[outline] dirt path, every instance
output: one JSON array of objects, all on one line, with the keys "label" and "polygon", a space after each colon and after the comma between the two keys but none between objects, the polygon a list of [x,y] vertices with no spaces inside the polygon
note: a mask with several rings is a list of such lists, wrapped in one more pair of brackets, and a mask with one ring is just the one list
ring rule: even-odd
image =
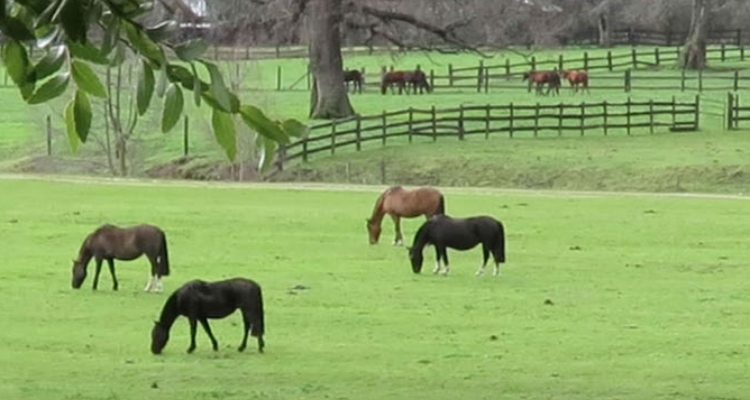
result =
[{"label": "dirt path", "polygon": [[[383,185],[366,185],[311,183],[243,183],[210,181],[167,180],[128,178],[107,178],[84,176],[45,175],[19,174],[0,174],[0,181],[24,180],[81,184],[114,185],[149,187],[174,187],[224,189],[262,189],[295,190],[381,192],[387,186]],[[740,200],[750,200],[750,196],[742,194],[678,193],[615,192],[571,191],[517,189],[484,188],[480,187],[440,187],[443,193],[487,195],[495,196],[512,194],[516,195],[562,197],[572,198],[577,197],[596,197],[613,196],[689,198]]]}]

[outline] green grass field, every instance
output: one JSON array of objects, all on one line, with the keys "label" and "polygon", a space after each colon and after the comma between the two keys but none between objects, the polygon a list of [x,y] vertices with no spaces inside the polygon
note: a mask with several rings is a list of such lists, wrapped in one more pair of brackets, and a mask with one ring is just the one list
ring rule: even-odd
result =
[{"label": "green grass field", "polygon": [[[473,276],[481,257],[478,250],[450,253],[452,270],[449,277],[412,274],[404,249],[391,246],[392,224],[386,220],[382,244],[368,246],[364,224],[380,187],[331,188],[171,183],[25,179],[0,178],[0,252],[5,256],[0,284],[0,360],[0,398],[7,399],[402,399],[748,399],[747,384],[750,318],[746,248],[748,203],[747,198],[445,189],[448,213],[458,216],[490,213],[506,223],[508,259],[499,278]],[[234,350],[242,336],[238,314],[211,324],[221,348],[216,354],[200,329],[196,353],[187,356],[188,330],[186,319],[178,320],[162,357],[149,354],[149,332],[167,295],[142,293],[149,269],[146,259],[116,263],[121,290],[112,293],[108,274],[103,272],[99,291],[92,292],[90,276],[79,291],[70,288],[70,264],[86,234],[103,222],[128,224],[147,221],[162,226],[167,232],[173,274],[165,282],[168,293],[187,280],[246,276],[260,281],[264,290],[267,329],[265,354],[255,353],[254,341],[243,355]],[[415,219],[403,223],[408,243],[422,220]],[[429,247],[424,254],[430,268],[434,255]],[[301,284],[309,290],[289,290]]]}]

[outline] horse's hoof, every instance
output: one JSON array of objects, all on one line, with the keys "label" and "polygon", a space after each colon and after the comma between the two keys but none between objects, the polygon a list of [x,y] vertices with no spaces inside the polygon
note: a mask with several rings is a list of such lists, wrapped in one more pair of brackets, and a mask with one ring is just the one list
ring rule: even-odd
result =
[{"label": "horse's hoof", "polygon": [[189,354],[192,354],[194,352],[195,348],[196,347],[191,347],[187,349],[187,353]]},{"label": "horse's hoof", "polygon": [[241,346],[237,348],[238,352],[244,352],[245,348],[245,346]]}]

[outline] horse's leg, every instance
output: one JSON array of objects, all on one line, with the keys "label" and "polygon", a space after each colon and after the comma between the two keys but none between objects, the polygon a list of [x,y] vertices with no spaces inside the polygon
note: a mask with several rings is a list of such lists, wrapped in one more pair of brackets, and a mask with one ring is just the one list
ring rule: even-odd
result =
[{"label": "horse's leg", "polygon": [[118,283],[115,272],[114,266],[114,262],[113,258],[108,258],[107,260],[109,269],[113,283],[113,290],[116,291],[118,290]]},{"label": "horse's leg", "polygon": [[98,257],[96,257],[95,262],[96,263],[95,268],[95,273],[93,281],[93,290],[97,290],[98,285],[98,281],[101,269],[103,259]]},{"label": "horse's leg", "polygon": [[246,347],[248,336],[253,320],[252,316],[249,311],[243,310],[243,317],[244,331],[242,340],[238,349],[239,352],[243,352]]},{"label": "horse's leg", "polygon": [[206,318],[202,318],[199,320],[204,330],[207,334],[210,340],[211,340],[212,346],[214,351],[218,351],[218,343],[211,331],[210,327]]},{"label": "horse's leg", "polygon": [[489,250],[489,246],[484,243],[482,244],[483,258],[483,262],[480,266],[475,275],[483,275],[485,270],[486,265],[488,260],[490,251]]},{"label": "horse's leg", "polygon": [[398,246],[403,245],[403,238],[400,226],[400,218],[399,216],[395,214],[391,214],[391,216],[393,220],[395,228],[395,234],[394,245]]},{"label": "horse's leg", "polygon": [[187,353],[191,353],[195,350],[196,346],[195,338],[196,338],[197,319],[193,317],[189,317],[190,333],[190,345],[188,349],[187,348]]},{"label": "horse's leg", "polygon": [[441,255],[437,245],[434,245],[436,254],[436,262],[434,270],[433,269],[433,274],[436,274],[440,272],[441,267],[440,263]]},{"label": "horse's leg", "polygon": [[[439,246],[438,250],[441,255],[442,261],[443,259],[444,272],[443,274],[447,276],[450,270],[448,257],[447,254],[447,247],[445,246]],[[438,247],[437,244],[436,247]]]},{"label": "horse's leg", "polygon": [[163,289],[163,285],[160,278],[157,273],[158,269],[158,265],[157,258],[159,256],[153,256],[147,253],[147,257],[151,265],[151,276],[148,283],[146,287],[146,291],[150,291],[153,289],[154,292],[161,292]]}]

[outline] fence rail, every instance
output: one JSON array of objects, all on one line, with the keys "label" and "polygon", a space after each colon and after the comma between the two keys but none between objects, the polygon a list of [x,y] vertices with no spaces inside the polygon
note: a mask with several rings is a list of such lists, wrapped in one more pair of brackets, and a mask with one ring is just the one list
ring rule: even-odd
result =
[{"label": "fence rail", "polygon": [[750,106],[742,106],[740,103],[740,98],[739,94],[733,93],[728,93],[727,100],[726,115],[727,117],[726,128],[731,130],[734,129],[740,129],[739,125],[741,121],[750,121]]},{"label": "fence rail", "polygon": [[281,170],[288,162],[299,159],[306,163],[312,154],[324,152],[334,153],[345,146],[360,151],[365,143],[376,141],[383,145],[398,138],[406,138],[408,144],[421,137],[435,141],[440,137],[450,137],[463,140],[470,136],[482,136],[486,139],[492,134],[502,133],[511,138],[522,135],[537,137],[542,133],[552,131],[559,136],[568,131],[574,131],[583,136],[587,130],[603,130],[604,136],[615,130],[624,131],[628,136],[636,129],[642,128],[653,134],[656,127],[665,127],[672,131],[693,131],[699,128],[699,97],[695,96],[695,102],[677,102],[674,97],[669,101],[636,101],[569,104],[543,105],[519,105],[511,103],[507,105],[462,106],[445,109],[418,109],[414,108],[368,116],[357,116],[310,126],[310,136],[280,148],[276,156],[276,167]]}]

